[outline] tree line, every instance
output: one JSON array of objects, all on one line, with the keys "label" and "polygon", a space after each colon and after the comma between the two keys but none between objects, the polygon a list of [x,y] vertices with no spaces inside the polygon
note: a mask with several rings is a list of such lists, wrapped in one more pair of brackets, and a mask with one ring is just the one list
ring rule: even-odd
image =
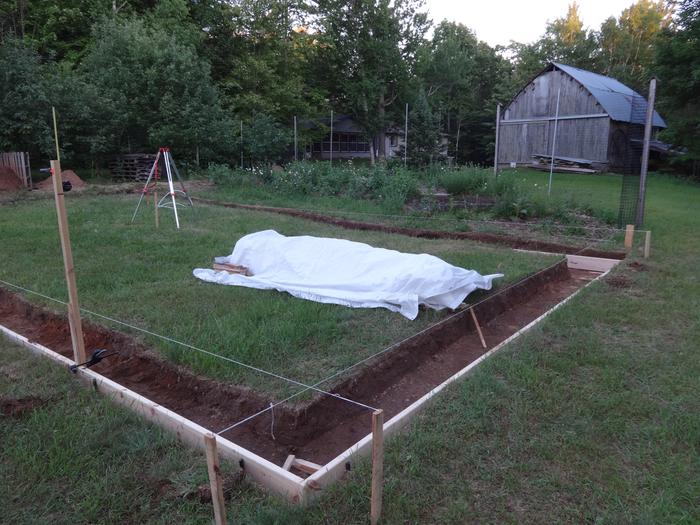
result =
[{"label": "tree line", "polygon": [[[383,159],[386,129],[403,125],[405,103],[410,106],[409,159],[422,164],[435,157],[441,136],[448,139],[448,154],[458,162],[489,163],[493,149],[495,104],[506,102],[551,59],[612,76],[643,93],[652,74],[660,78],[660,109],[671,125],[665,137],[684,151],[687,159],[699,159],[698,77],[700,0],[684,0],[678,5],[654,0],[639,0],[596,30],[584,28],[575,2],[565,15],[548,23],[545,33],[536,42],[490,47],[465,25],[446,21],[431,23],[421,0],[65,0],[61,2],[17,0],[0,6],[0,150],[23,150],[44,158],[52,153],[50,106],[55,106],[60,116],[63,155],[78,164],[100,166],[114,153],[150,151],[161,145],[171,145],[180,158],[235,162],[241,155],[249,162],[273,162],[289,157],[293,117],[306,122],[322,121],[330,112],[350,114],[370,139],[378,138],[378,158]],[[324,133],[323,125],[299,127],[302,146]]]}]

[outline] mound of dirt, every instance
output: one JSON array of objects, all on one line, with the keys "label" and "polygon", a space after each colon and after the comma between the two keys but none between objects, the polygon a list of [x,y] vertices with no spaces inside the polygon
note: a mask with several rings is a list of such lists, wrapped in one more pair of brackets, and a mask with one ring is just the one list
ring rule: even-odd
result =
[{"label": "mound of dirt", "polygon": [[6,167],[0,166],[0,191],[16,191],[23,188],[23,185],[21,181],[14,171]]},{"label": "mound of dirt", "polygon": [[[73,188],[83,188],[87,186],[87,185],[74,171],[70,170],[62,171],[62,178],[63,182],[69,181]],[[46,189],[51,190],[53,187],[53,183],[52,176],[37,185],[37,189]]]}]

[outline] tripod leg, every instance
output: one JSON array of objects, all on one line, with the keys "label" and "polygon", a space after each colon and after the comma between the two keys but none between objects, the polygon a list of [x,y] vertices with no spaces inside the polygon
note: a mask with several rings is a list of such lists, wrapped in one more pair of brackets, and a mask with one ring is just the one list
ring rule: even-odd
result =
[{"label": "tripod leg", "polygon": [[173,206],[177,230],[180,228],[179,224],[179,220],[177,210],[175,194],[173,184],[171,168],[169,161],[170,156],[169,152],[165,151],[164,156],[170,194]]},{"label": "tripod leg", "polygon": [[193,203],[185,187],[181,177],[177,168],[174,161],[170,155],[169,158],[173,170],[183,191],[184,195],[185,195],[189,202],[190,206],[193,206]]},{"label": "tripod leg", "polygon": [[138,202],[134,213],[132,217],[131,223],[133,223],[135,219],[143,199],[144,195],[147,191],[148,186],[153,176],[156,167],[160,157],[160,150],[157,155],[148,177],[145,185]]}]

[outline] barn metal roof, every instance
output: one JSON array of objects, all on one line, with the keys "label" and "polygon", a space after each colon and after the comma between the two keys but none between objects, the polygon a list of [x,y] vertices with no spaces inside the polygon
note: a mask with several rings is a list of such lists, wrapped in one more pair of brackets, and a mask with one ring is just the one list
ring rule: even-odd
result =
[{"label": "barn metal roof", "polygon": [[[553,62],[553,66],[568,74],[587,89],[610,116],[611,120],[645,125],[647,105],[646,99],[627,86],[615,79],[567,65]],[[652,125],[656,127],[667,127],[665,120],[654,110]]]}]

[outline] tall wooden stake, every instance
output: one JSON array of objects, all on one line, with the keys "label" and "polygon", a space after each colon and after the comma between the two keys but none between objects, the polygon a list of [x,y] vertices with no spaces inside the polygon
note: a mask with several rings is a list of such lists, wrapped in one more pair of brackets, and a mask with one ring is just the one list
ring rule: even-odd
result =
[{"label": "tall wooden stake", "polygon": [[380,409],[372,413],[372,471],[371,494],[371,525],[376,525],[379,521],[381,515],[383,491],[383,410]]},{"label": "tall wooden stake", "polygon": [[64,270],[68,292],[68,316],[75,363],[81,363],[87,361],[86,357],[77,290],[71,245],[63,190],[60,159],[55,108],[52,109],[57,159],[50,162],[51,168],[59,232],[64,264]]},{"label": "tall wooden stake", "polygon": [[226,512],[222,478],[215,436],[210,433],[204,436],[206,451],[208,473],[210,481],[210,487],[216,525],[226,525]]},{"label": "tall wooden stake", "polygon": [[648,167],[648,161],[653,120],[656,86],[656,78],[650,79],[649,96],[647,106],[646,119],[645,126],[642,155],[640,177],[640,184],[638,198],[636,220],[636,226],[639,228],[643,227],[645,202],[646,182]]},{"label": "tall wooden stake", "polygon": [[154,184],[154,194],[153,192],[154,203],[155,223],[155,227],[158,228],[159,226],[159,209],[158,202],[157,179]]},{"label": "tall wooden stake", "polygon": [[634,224],[627,224],[626,227],[624,242],[624,247],[628,250],[632,248],[633,244],[635,228]]},{"label": "tall wooden stake", "polygon": [[85,351],[77,290],[70,238],[63,192],[60,160],[51,160],[51,168],[54,185],[54,192],[60,239],[63,256],[64,270],[68,291],[69,302],[68,307],[68,315],[75,363],[82,363],[87,361]]},{"label": "tall wooden stake", "polygon": [[483,348],[486,349],[487,347],[481,328],[476,316],[473,308],[469,308],[472,319],[474,323]]},{"label": "tall wooden stake", "polygon": [[644,258],[649,258],[650,256],[651,233],[649,229],[646,233],[645,237],[644,252]]},{"label": "tall wooden stake", "polygon": [[500,119],[501,106],[498,102],[496,110],[496,127],[494,159],[494,176],[497,177],[498,175],[498,168],[499,146]]},{"label": "tall wooden stake", "polygon": [[298,161],[298,156],[297,135],[297,117],[295,114],[294,119],[294,155],[295,161]]}]

